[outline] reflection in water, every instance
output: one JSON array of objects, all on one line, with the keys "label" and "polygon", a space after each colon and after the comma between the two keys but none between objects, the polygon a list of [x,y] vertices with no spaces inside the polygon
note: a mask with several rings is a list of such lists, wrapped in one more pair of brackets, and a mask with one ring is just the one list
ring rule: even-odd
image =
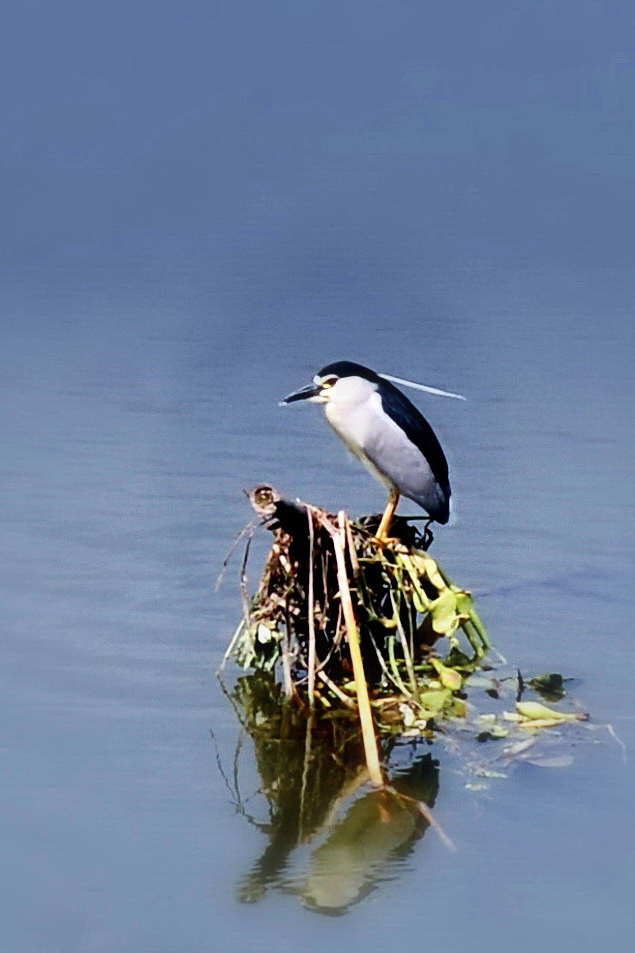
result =
[{"label": "reflection in water", "polygon": [[[419,807],[419,801],[432,807],[438,790],[438,764],[418,746],[395,745],[391,740],[383,750],[394,791],[361,791],[368,780],[356,714],[339,712],[331,717],[309,718],[288,701],[271,675],[259,674],[241,677],[229,696],[243,726],[253,741],[261,786],[258,792],[266,798],[270,818],[264,823],[249,813],[238,788],[237,769],[231,786],[239,808],[268,838],[267,848],[239,884],[239,898],[249,903],[260,899],[271,886],[299,895],[307,907],[324,913],[340,915],[382,881],[397,875],[398,865],[429,826]],[[299,846],[310,844],[312,849],[307,860]]]}]

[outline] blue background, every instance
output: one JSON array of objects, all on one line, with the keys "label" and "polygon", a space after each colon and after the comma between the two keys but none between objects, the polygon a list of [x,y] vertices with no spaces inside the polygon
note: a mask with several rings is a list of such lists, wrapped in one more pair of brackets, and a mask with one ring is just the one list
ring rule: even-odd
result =
[{"label": "blue background", "polygon": [[6,882],[1,893],[6,949],[20,953],[167,953],[275,945],[279,950],[450,944],[476,950],[597,949],[597,942],[632,943],[632,766],[606,731],[591,733],[566,772],[523,766],[481,794],[470,793],[456,765],[443,763],[435,812],[461,850],[452,856],[432,836],[344,920],[318,919],[282,890],[249,908],[236,900],[236,884],[263,848],[264,837],[236,814],[216,768],[209,729],[231,763],[236,721],[213,676],[241,610],[234,576],[215,594],[213,580],[248,511],[240,489],[269,479],[284,492],[355,513],[379,510],[383,493],[340,449],[313,407],[278,408],[277,401],[330,360],[347,359],[469,395],[468,404],[417,397],[448,450],[456,502],[457,522],[439,534],[434,549],[453,576],[476,593],[494,642],[522,670],[556,669],[576,679],[572,691],[597,724],[610,723],[632,750],[633,396],[635,15],[630,3],[406,0],[57,3],[7,0],[3,16],[0,150],[2,511],[3,753]]}]

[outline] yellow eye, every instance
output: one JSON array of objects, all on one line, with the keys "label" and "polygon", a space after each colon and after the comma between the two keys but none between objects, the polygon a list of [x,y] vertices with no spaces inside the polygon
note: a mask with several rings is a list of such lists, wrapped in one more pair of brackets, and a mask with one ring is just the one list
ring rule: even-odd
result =
[{"label": "yellow eye", "polygon": [[324,379],[321,383],[321,388],[326,389],[331,388],[338,381],[338,377],[333,376]]}]

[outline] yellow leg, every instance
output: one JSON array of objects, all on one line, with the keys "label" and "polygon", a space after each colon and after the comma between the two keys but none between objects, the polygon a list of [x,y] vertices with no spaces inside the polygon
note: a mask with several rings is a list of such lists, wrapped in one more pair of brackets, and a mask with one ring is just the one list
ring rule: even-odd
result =
[{"label": "yellow leg", "polygon": [[384,540],[388,538],[388,534],[397,508],[400,497],[399,492],[394,488],[391,493],[383,515],[377,531],[376,536],[379,540]]}]

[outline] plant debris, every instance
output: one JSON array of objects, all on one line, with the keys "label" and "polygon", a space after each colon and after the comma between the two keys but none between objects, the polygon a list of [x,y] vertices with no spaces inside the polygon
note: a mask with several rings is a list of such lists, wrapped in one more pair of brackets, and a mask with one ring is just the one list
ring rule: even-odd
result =
[{"label": "plant debris", "polygon": [[[524,755],[527,738],[547,729],[557,730],[587,719],[584,712],[557,710],[547,705],[565,698],[565,679],[555,672],[530,677],[497,671],[490,657],[493,649],[470,592],[454,584],[428,551],[432,533],[419,531],[407,518],[397,517],[393,522],[391,539],[381,542],[375,537],[379,516],[352,522],[343,511],[336,515],[309,504],[285,500],[267,483],[249,492],[252,507],[275,537],[257,591],[251,598],[246,593],[246,556],[243,565],[242,589],[245,596],[245,613],[226,652],[223,664],[232,657],[241,667],[259,672],[279,672],[286,696],[323,718],[344,711],[359,716],[371,781],[378,786],[383,783],[377,740],[387,737],[430,739],[441,732],[449,740],[467,731],[480,742],[506,739],[504,762]],[[504,771],[482,764],[474,770],[478,777],[504,776]],[[532,692],[540,701],[523,696]]]}]

